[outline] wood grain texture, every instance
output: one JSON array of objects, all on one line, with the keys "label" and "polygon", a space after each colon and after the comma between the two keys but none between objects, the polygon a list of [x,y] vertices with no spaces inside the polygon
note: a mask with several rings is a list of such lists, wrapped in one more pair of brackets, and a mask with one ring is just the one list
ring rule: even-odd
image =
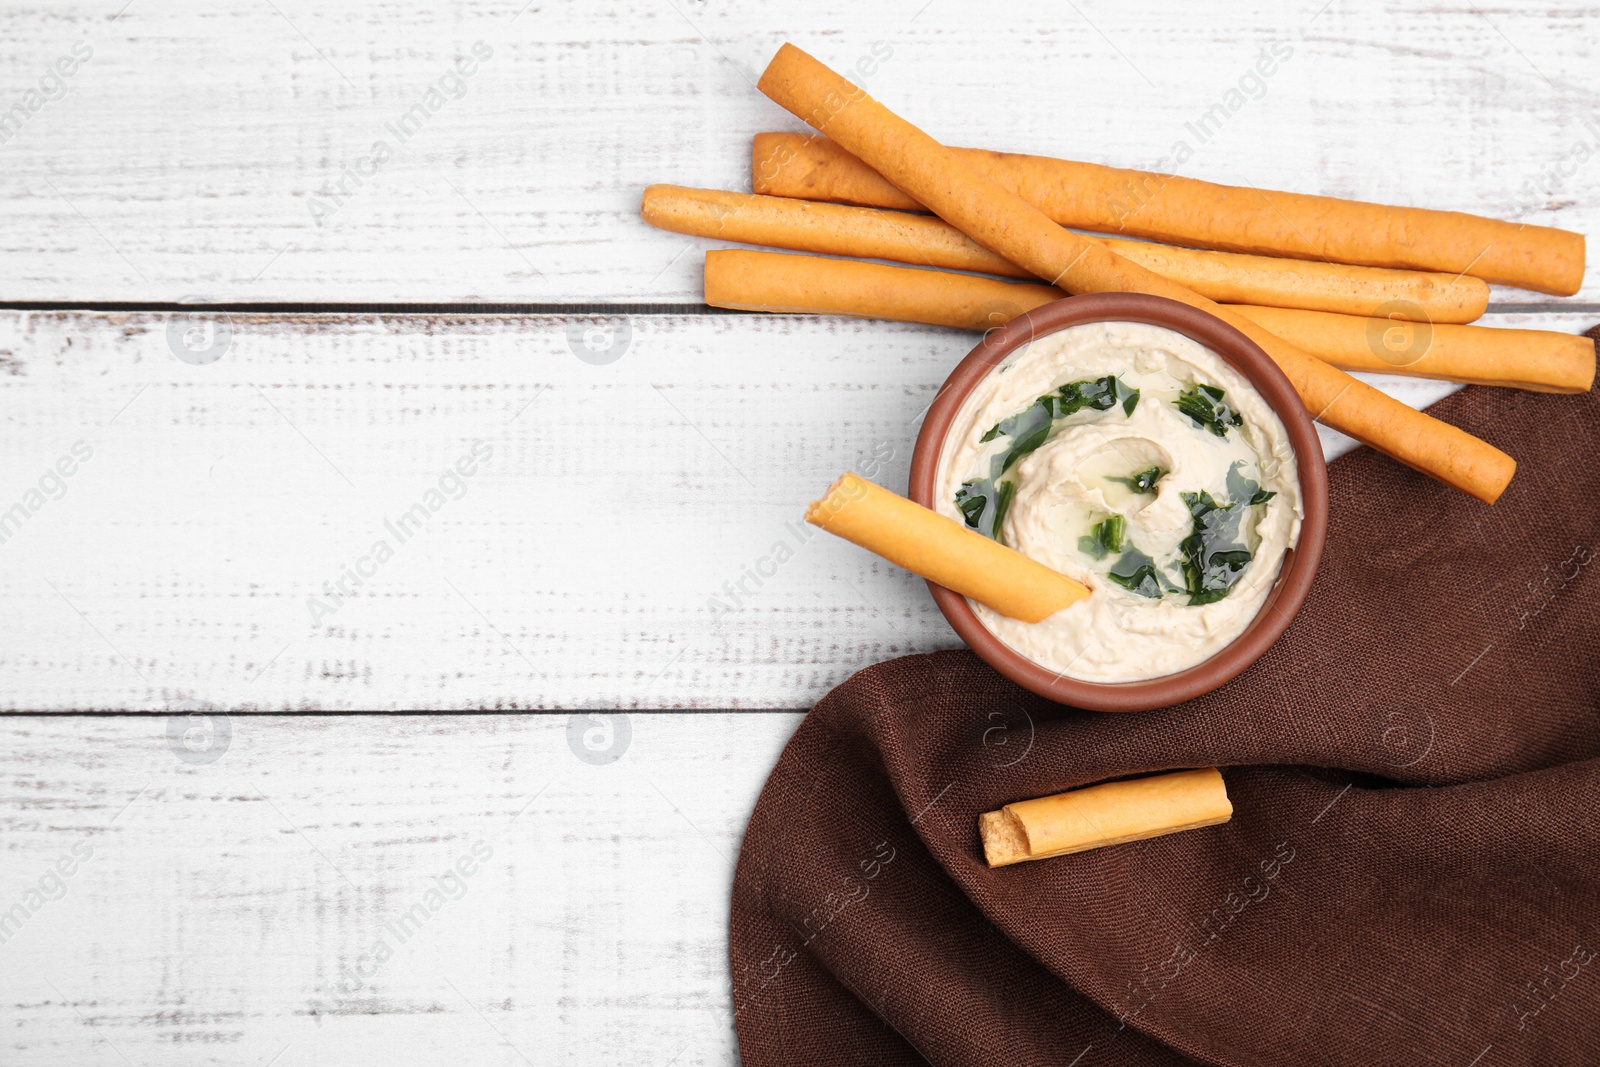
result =
[{"label": "wood grain texture", "polygon": [[[853,671],[892,656],[956,644],[920,580],[800,523],[805,504],[848,468],[903,490],[921,414],[973,338],[957,331],[859,320],[771,316],[639,316],[602,319],[377,316],[227,317],[145,314],[8,313],[0,316],[0,450],[0,595],[11,608],[0,622],[0,699],[8,710],[89,709],[169,710],[197,703],[235,710],[547,708],[794,708],[808,705]],[[1418,406],[1451,391],[1441,382],[1369,378]],[[1501,314],[1494,322],[1579,330],[1587,319]],[[588,347],[609,337],[620,346],[614,362],[596,366]],[[54,474],[76,448],[93,450],[66,478]],[[175,357],[201,358],[226,335],[226,354],[203,366]],[[1351,443],[1325,431],[1329,455]]]},{"label": "wood grain texture", "polygon": [[[731,866],[749,808],[797,715],[633,713],[620,759],[602,762],[624,720],[536,716],[201,716],[223,709],[799,708],[869,662],[955,642],[918,582],[845,545],[793,533],[802,505],[841,470],[878,461],[885,484],[903,485],[919,415],[971,338],[941,330],[840,320],[745,317],[201,316],[0,312],[0,701],[5,709],[122,709],[175,715],[5,718],[0,796],[0,1063],[53,1064],[734,1063],[724,933]],[[651,230],[635,214],[650,182],[747,189],[749,135],[794,124],[753,89],[757,72],[785,38],[845,67],[884,41],[893,51],[868,88],[948,141],[1149,167],[1189,142],[1181,173],[1215,180],[1458,209],[1593,232],[1600,172],[1590,53],[1600,12],[1515,3],[1188,5],[823,1],[781,13],[751,0],[557,5],[517,0],[357,3],[64,0],[1,10],[0,302],[699,303],[701,241]],[[311,621],[306,603],[387,535],[396,549],[332,615]],[[1273,40],[1295,55],[1224,119],[1195,134]],[[1593,324],[1594,280],[1579,311],[1491,316],[1490,322],[1574,331]],[[490,848],[459,899],[427,895],[479,842]],[[385,529],[432,490],[441,504],[404,543]],[[481,441],[491,448],[454,500],[439,479]],[[456,96],[444,79],[478,41],[491,48]],[[793,556],[757,584],[745,575],[786,538]],[[1409,403],[1425,404],[1448,386],[1390,382]],[[396,954],[346,990],[383,939]],[[403,140],[388,129],[422,103]],[[403,942],[390,931],[423,906]],[[1548,299],[1500,290],[1500,304]],[[631,337],[612,363],[607,338]],[[380,138],[393,155],[368,168]]]},{"label": "wood grain texture", "polygon": [[[0,195],[8,209],[0,251],[1,300],[438,301],[691,301],[699,299],[698,251],[715,243],[652,231],[636,218],[640,191],[651,182],[747,189],[749,135],[795,123],[753,89],[756,74],[785,38],[842,68],[889,51],[865,81],[873,92],[948,142],[1150,167],[1188,147],[1178,172],[1218,181],[1469,211],[1592,232],[1600,215],[1600,116],[1593,104],[1591,43],[1600,31],[1600,9],[1557,11],[1531,0],[1485,8],[1464,0],[1432,5],[1253,2],[1219,11],[1191,5],[1021,2],[997,9],[931,0],[899,0],[870,7],[834,0],[774,12],[753,0],[711,5],[687,0],[570,5],[500,0],[334,4],[146,2],[67,1],[0,12],[0,54],[14,99],[23,99],[80,42],[93,55],[0,135]],[[427,97],[479,43],[491,52],[469,76]],[[1274,41],[1293,51],[1267,79],[1254,73],[1255,58]],[[401,131],[399,121],[421,102],[425,112]],[[1581,299],[1600,298],[1592,280]]]},{"label": "wood grain texture", "polygon": [[[596,320],[370,317],[289,319],[235,316],[226,357],[201,367],[173,358],[165,315],[9,315],[4,447],[9,457],[0,500],[19,502],[79,439],[94,455],[0,546],[0,587],[11,600],[0,659],[8,707],[164,709],[175,700],[239,708],[799,707],[860,666],[904,652],[954,643],[918,581],[802,526],[803,506],[843,468],[878,462],[884,481],[904,485],[918,416],[970,338],[936,330],[827,320],[708,317]],[[582,362],[569,347],[569,326],[632,334],[625,355],[603,367]],[[493,450],[457,496],[452,480],[420,535],[402,521],[462,459],[473,459],[475,445]],[[326,587],[370,555],[372,575],[343,602]],[[778,567],[761,564],[780,541],[793,557]],[[380,540],[394,551],[380,566],[371,547]],[[310,597],[333,612],[312,617]]]},{"label": "wood grain texture", "polygon": [[[631,739],[614,763],[584,763],[570,746],[568,716],[234,717],[229,744],[212,763],[184,762],[169,744],[165,718],[15,718],[0,725],[8,763],[0,782],[0,1012],[0,1060],[8,1064],[267,1065],[457,1062],[512,1067],[551,1063],[691,1065],[735,1063],[726,954],[727,908],[734,861],[752,801],[798,715],[628,716]],[[604,728],[580,716],[577,730]]]}]

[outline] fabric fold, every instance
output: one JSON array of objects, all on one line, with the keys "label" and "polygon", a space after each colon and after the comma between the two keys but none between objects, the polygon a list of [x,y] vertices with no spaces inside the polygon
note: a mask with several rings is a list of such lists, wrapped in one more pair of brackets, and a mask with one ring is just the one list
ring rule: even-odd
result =
[{"label": "fabric fold", "polygon": [[[1053,705],[1010,684],[966,651],[910,657],[862,670],[819,703],[790,740],[750,819],[732,890],[731,957],[739,1045],[744,1063],[1022,1064],[1581,1063],[1600,1049],[1600,593],[1600,495],[1589,481],[1600,443],[1597,400],[1468,388],[1432,410],[1518,458],[1518,479],[1492,509],[1364,449],[1331,464],[1332,522],[1319,579],[1293,627],[1255,666],[1225,688],[1174,709],[1110,716]],[[983,864],[976,816],[1010,802],[1140,773],[1220,766],[1236,811],[1231,823],[996,870]]]}]

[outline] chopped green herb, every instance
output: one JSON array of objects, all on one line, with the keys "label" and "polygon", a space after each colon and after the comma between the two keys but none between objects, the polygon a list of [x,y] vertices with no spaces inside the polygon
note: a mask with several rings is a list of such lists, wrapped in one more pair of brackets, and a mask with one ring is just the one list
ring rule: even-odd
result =
[{"label": "chopped green herb", "polygon": [[[1042,426],[1047,436],[1051,421],[1067,417],[1085,409],[1106,411],[1120,404],[1126,416],[1131,416],[1138,403],[1140,391],[1127,385],[1114,375],[1097,379],[1072,382],[1062,385],[1054,392],[1038,398],[1033,406],[998,423],[980,438],[980,443],[986,443],[1000,436],[1008,436],[1026,440]],[[1025,450],[1031,451],[1042,443],[1042,439]]]},{"label": "chopped green herb", "polygon": [[993,524],[995,532],[993,536],[998,540],[1001,527],[1005,516],[1015,496],[1016,484],[1014,480],[1007,479],[997,483],[997,498],[995,503]]},{"label": "chopped green herb", "polygon": [[1277,492],[1263,490],[1257,482],[1239,473],[1240,469],[1244,465],[1242,461],[1236,461],[1229,468],[1226,483],[1231,502],[1243,502],[1250,506],[1263,503],[1275,496]]},{"label": "chopped green herb", "polygon": [[1244,510],[1239,501],[1220,506],[1207,491],[1183,493],[1182,497],[1192,516],[1194,530],[1178,545],[1183,557],[1183,573],[1191,607],[1208,604],[1225,598],[1253,557],[1250,552],[1239,540],[1239,526]]},{"label": "chopped green herb", "polygon": [[1074,382],[1061,386],[1056,393],[1040,398],[1039,404],[1050,403],[1053,409],[1052,413],[1055,418],[1064,418],[1086,408],[1104,411],[1120,404],[1126,416],[1131,416],[1138,403],[1140,390],[1126,386],[1117,376],[1107,376],[1099,379]]},{"label": "chopped green herb", "polygon": [[1152,558],[1139,550],[1131,548],[1108,573],[1107,577],[1135,594],[1149,598],[1159,598],[1164,594],[1159,573]]},{"label": "chopped green herb", "polygon": [[1225,390],[1200,383],[1194,390],[1182,393],[1174,403],[1180,412],[1187,416],[1199,427],[1207,430],[1217,437],[1226,437],[1229,427],[1242,425],[1242,416],[1225,401]]},{"label": "chopped green herb", "polygon": [[1004,542],[1000,534],[1003,519],[1015,494],[1015,482],[1011,479],[966,481],[955,493],[955,503],[965,518],[966,524],[994,540]]},{"label": "chopped green herb", "polygon": [[1156,484],[1167,472],[1156,465],[1144,471],[1139,472],[1127,477],[1113,476],[1107,477],[1108,481],[1126,486],[1133,492],[1144,493],[1152,491]]},{"label": "chopped green herb", "polygon": [[1079,538],[1079,549],[1096,560],[1103,559],[1110,553],[1121,551],[1124,542],[1126,522],[1122,515],[1113,515],[1108,518],[1092,526],[1088,535]]},{"label": "chopped green herb", "polygon": [[984,512],[987,501],[986,496],[973,492],[979,485],[979,481],[967,481],[960,486],[955,495],[955,503],[962,512],[969,526],[976,527]]},{"label": "chopped green herb", "polygon": [[1008,417],[997,424],[979,440],[984,443],[1003,437],[1008,438],[1007,447],[992,457],[989,478],[965,482],[956,493],[955,502],[970,527],[997,541],[1005,510],[1015,492],[1015,483],[1005,477],[1016,463],[1046,442],[1056,421],[1085,409],[1106,411],[1120,404],[1126,415],[1131,415],[1139,399],[1139,390],[1127,386],[1114,375],[1098,379],[1068,383],[1035,401],[1027,410]]}]

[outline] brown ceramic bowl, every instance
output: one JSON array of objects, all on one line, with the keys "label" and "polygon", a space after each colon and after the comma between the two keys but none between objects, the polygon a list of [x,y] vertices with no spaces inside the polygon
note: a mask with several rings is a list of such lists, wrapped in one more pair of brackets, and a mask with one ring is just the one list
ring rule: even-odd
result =
[{"label": "brown ceramic bowl", "polygon": [[1066,298],[1037,308],[988,333],[949,376],[929,410],[917,440],[911,468],[909,496],[919,504],[932,508],[940,453],[956,413],[979,381],[1008,355],[1034,339],[1079,324],[1108,321],[1130,321],[1166,327],[1207,347],[1247,378],[1281,418],[1295,452],[1304,515],[1297,543],[1287,552],[1278,578],[1257,616],[1239,636],[1212,657],[1186,670],[1154,679],[1121,683],[1097,683],[1068,678],[1030,661],[1001,642],[980,621],[962,595],[930,582],[933,598],[955,631],[980,657],[1009,679],[1048,699],[1085,709],[1113,712],[1142,711],[1176,704],[1220,687],[1250,666],[1286,630],[1308,593],[1324,545],[1328,514],[1328,483],[1324,459],[1314,425],[1294,389],[1275,363],[1248,336],[1211,314],[1170,299],[1131,293],[1103,293]]}]

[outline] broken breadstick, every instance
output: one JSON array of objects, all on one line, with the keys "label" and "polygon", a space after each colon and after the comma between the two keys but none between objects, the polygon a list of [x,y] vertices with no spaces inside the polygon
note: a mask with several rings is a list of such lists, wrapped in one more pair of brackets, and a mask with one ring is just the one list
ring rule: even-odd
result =
[{"label": "broken breadstick", "polygon": [[[652,185],[643,192],[640,215],[652,225],[679,233],[823,254],[883,259],[924,266],[1025,278],[1033,276],[933,216],[795,199],[667,185]],[[1374,315],[1387,310],[1421,321],[1464,323],[1478,318],[1487,306],[1488,285],[1476,278],[1189,249],[1147,242],[1099,239],[1120,256],[1221,303],[1300,308],[1356,315]]]},{"label": "broken breadstick", "polygon": [[1037,799],[1013,803],[979,816],[979,831],[989,868],[1077,852],[1228,822],[1233,812],[1221,774],[1215,768],[1166,773],[1137,779],[1112,782]]},{"label": "broken breadstick", "polygon": [[804,520],[858,545],[930,581],[973,599],[1008,617],[1035,623],[1091,595],[1088,587],[954,521],[849,472],[835,481],[820,500],[810,503]]},{"label": "broken breadstick", "polygon": [[1406,375],[1475,384],[1506,386],[1547,393],[1586,393],[1593,386],[1596,368],[1596,343],[1586,336],[1547,331],[1420,323],[1270,307],[1238,306],[1235,310],[1280,337],[1345,370]]},{"label": "broken breadstick", "polygon": [[1276,337],[1250,320],[1118,256],[1104,245],[1060,227],[1026,201],[970,168],[959,157],[820,62],[789,44],[782,45],[757,84],[762,92],[827,135],[969,237],[1045,281],[1073,293],[1127,291],[1168,297],[1212,313],[1248,335],[1277,363],[1316,419],[1489,504],[1498,499],[1516,470],[1512,457],[1462,430],[1409,407]]},{"label": "broken breadstick", "polygon": [[[1392,206],[1321,196],[1226,186],[1184,177],[1037,156],[972,149],[952,149],[966,164],[1032,204],[1063,226],[1220,250],[1469,275],[1493,282],[1564,296],[1576,293],[1583,283],[1586,239],[1579,233],[1548,227],[1521,224],[1458,212]],[[835,140],[797,133],[757,133],[752,145],[752,182],[757,193],[907,210],[926,210],[918,200]]]},{"label": "broken breadstick", "polygon": [[[1067,295],[1054,287],[959,274],[821,257],[738,250],[713,250],[705,255],[705,300],[711,305],[750,311],[846,315],[898,320],[981,331],[1000,326],[1018,315]],[[1590,338],[1553,332],[1419,323],[1234,304],[1230,308],[1317,357],[1345,370],[1400,374],[1466,383],[1564,393],[1585,393],[1593,384],[1596,366],[1595,344]]]}]

